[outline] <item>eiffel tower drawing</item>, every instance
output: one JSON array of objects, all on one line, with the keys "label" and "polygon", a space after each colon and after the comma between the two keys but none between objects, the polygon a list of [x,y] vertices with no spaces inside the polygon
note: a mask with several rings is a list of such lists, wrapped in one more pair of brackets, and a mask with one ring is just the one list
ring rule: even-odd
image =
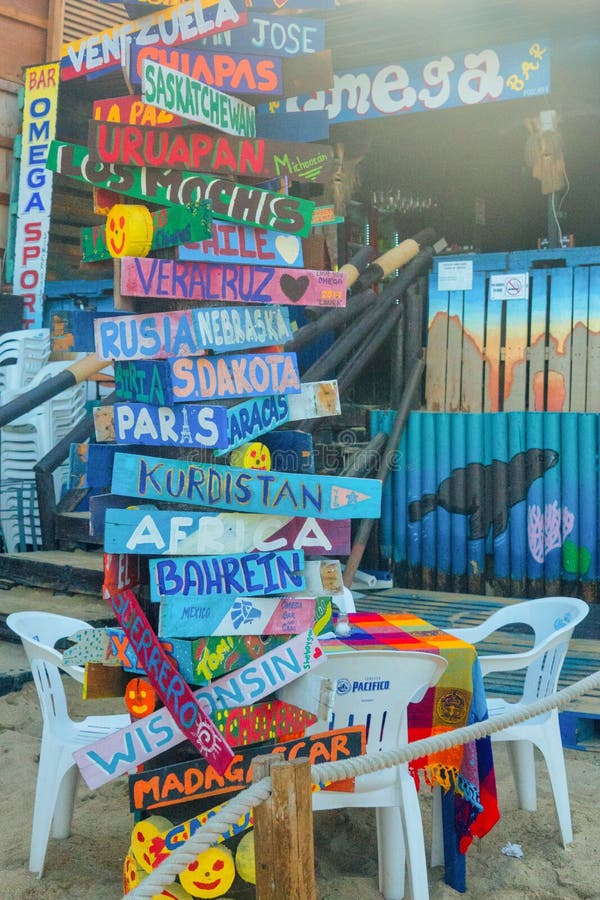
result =
[{"label": "eiffel tower drawing", "polygon": [[182,426],[180,439],[182,443],[186,442],[191,443],[193,442],[191,431],[189,427],[187,409],[185,405],[182,408],[183,425]]}]

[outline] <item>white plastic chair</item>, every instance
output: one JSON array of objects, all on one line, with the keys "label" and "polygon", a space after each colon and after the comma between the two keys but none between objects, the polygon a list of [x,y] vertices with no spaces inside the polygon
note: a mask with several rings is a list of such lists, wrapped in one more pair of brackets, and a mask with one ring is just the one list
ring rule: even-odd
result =
[{"label": "white plastic chair", "polygon": [[[446,630],[468,643],[477,644],[499,629],[509,625],[528,625],[534,632],[534,642],[532,648],[525,652],[505,654],[478,655],[483,675],[498,672],[526,670],[522,696],[515,702],[509,702],[501,698],[486,696],[490,718],[515,710],[534,701],[548,696],[555,692],[563,663],[574,628],[589,612],[589,606],[581,599],[558,596],[529,600],[506,606],[494,613],[480,626]],[[492,734],[493,743],[506,742],[517,793],[519,808],[535,812],[537,803],[534,746],[538,747],[544,757],[553,793],[563,845],[572,842],[573,838],[566,772],[557,709]]]},{"label": "white plastic chair", "polygon": [[[407,706],[414,699],[420,699],[427,687],[436,683],[447,667],[447,661],[433,653],[364,650],[332,653],[319,671],[324,677],[337,680],[337,690],[333,712],[328,723],[316,722],[307,733],[318,733],[327,729],[365,724],[367,729],[367,753],[371,754],[405,745],[408,741],[407,722]],[[428,900],[429,896],[425,850],[420,809],[416,787],[407,764],[356,777],[354,792],[320,791],[313,794],[313,810],[353,807],[376,807],[379,872],[379,889],[386,900],[400,900],[404,896],[406,868],[409,876],[413,900]],[[361,685],[368,685],[375,682],[382,686],[379,690],[362,689]]]},{"label": "white plastic chair", "polygon": [[130,724],[130,715],[90,716],[79,722],[70,719],[60,669],[82,683],[85,671],[82,667],[63,664],[61,653],[53,648],[57,641],[81,629],[93,627],[84,621],[46,612],[28,611],[9,614],[7,625],[20,637],[30,664],[41,707],[43,724],[40,758],[35,795],[29,870],[42,877],[50,831],[55,838],[67,838],[70,833],[76,789],[79,771],[72,756],[74,751]]}]

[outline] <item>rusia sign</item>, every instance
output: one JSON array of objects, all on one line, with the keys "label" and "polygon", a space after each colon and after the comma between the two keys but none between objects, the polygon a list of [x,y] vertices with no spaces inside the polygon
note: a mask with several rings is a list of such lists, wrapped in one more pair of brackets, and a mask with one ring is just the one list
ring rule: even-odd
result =
[{"label": "rusia sign", "polygon": [[180,357],[152,362],[148,360],[114,362],[116,395],[121,399],[169,405],[173,403],[190,402],[281,393],[298,393],[300,389],[300,380],[295,353],[265,353],[261,355],[231,355],[204,357]]},{"label": "rusia sign", "polygon": [[[239,670],[193,692],[194,700],[218,720],[231,707],[243,707],[259,700],[325,661],[324,655],[311,630],[295,637]],[[165,708],[73,753],[74,758],[88,787],[96,788],[181,743],[185,739],[170,712]],[[228,736],[229,746],[235,745]]]},{"label": "rusia sign", "polygon": [[183,736],[187,737],[201,754],[220,772],[225,771],[233,756],[231,749],[204,709],[200,705],[183,679],[175,669],[161,646],[135,596],[130,590],[108,597],[111,607],[119,623],[124,629],[151,683],[163,701],[170,716]]},{"label": "rusia sign", "polygon": [[328,184],[337,166],[332,147],[326,144],[274,141],[257,138],[239,137],[193,128],[146,128],[138,125],[90,120],[88,138],[90,158],[104,162],[143,167],[169,168],[220,174],[236,174],[251,178],[268,179],[288,175],[294,180]]},{"label": "rusia sign", "polygon": [[280,232],[309,236],[315,204],[310,201],[199,173],[179,172],[169,169],[128,167],[116,164],[93,163],[86,147],[59,141],[51,141],[46,165],[51,171],[146,202],[162,205],[183,205],[202,200],[210,201],[214,217],[244,224],[252,224]]},{"label": "rusia sign", "polygon": [[346,277],[344,273],[325,270],[295,270],[291,273],[286,269],[261,266],[243,266],[232,264],[207,263],[165,259],[125,257],[121,266],[121,292],[123,296],[196,300],[308,306],[343,307],[346,303]]},{"label": "rusia sign", "polygon": [[223,466],[116,453],[114,463],[111,489],[113,493],[150,500],[159,500],[250,512],[277,512],[287,515],[311,515],[327,519],[354,518],[378,518],[380,514],[381,496],[381,483],[378,479],[352,478],[337,476],[288,474],[231,468]]},{"label": "rusia sign", "polygon": [[350,551],[350,523],[348,519],[336,521],[311,518],[301,518],[264,514],[227,513],[158,510],[150,507],[141,506],[134,509],[107,509],[105,514],[104,545],[106,550],[113,553],[153,555],[186,555],[219,554],[289,549],[301,549],[308,555],[347,555]]},{"label": "rusia sign", "polygon": [[211,405],[179,405],[172,407],[159,407],[147,404],[129,403],[119,403],[112,407],[106,406],[95,407],[93,411],[97,441],[111,441],[120,444],[135,444],[169,446],[205,447],[211,449],[227,447],[227,408]]},{"label": "rusia sign", "polygon": [[197,80],[147,59],[143,59],[141,96],[145,102],[181,116],[190,121],[198,122],[231,134],[252,137],[256,136],[255,110],[253,106]]},{"label": "rusia sign", "polygon": [[160,637],[187,638],[234,635],[288,635],[297,634],[314,626],[315,612],[315,597],[287,597],[273,597],[222,599],[205,600],[200,598],[189,602],[179,602],[177,598],[161,601],[158,633]]},{"label": "rusia sign", "polygon": [[279,345],[291,339],[292,335],[288,310],[278,308],[258,306],[249,308],[241,307],[217,307],[154,313],[136,316],[98,317],[94,323],[95,349],[100,359],[112,360],[141,359],[161,359],[172,357],[203,355],[209,349],[221,352]]}]

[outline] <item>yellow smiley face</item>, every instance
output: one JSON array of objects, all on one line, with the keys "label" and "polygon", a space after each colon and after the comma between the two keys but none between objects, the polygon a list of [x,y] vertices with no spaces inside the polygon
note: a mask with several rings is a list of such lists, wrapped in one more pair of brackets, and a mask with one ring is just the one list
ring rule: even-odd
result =
[{"label": "yellow smiley face", "polygon": [[131,852],[138,865],[148,874],[156,868],[169,853],[165,846],[164,834],[172,828],[172,823],[163,816],[152,816],[135,824],[131,838]]},{"label": "yellow smiley face", "polygon": [[194,897],[205,899],[221,897],[229,890],[235,878],[235,866],[232,853],[226,847],[215,846],[201,853],[186,869],[179,873],[179,879],[185,890]]},{"label": "yellow smiley face", "polygon": [[123,892],[125,895],[137,887],[146,874],[136,861],[130,848],[129,854],[125,857],[123,865]]},{"label": "yellow smiley face", "polygon": [[111,209],[107,217],[106,230],[106,246],[111,256],[117,258],[128,256],[146,257],[152,246],[153,226],[152,216],[146,206],[135,204],[115,204]]}]

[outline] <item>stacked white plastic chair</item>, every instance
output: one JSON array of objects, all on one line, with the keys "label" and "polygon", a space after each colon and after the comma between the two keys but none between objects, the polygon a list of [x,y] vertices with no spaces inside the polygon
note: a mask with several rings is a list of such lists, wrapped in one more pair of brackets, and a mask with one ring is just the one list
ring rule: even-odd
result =
[{"label": "stacked white plastic chair", "polygon": [[[64,391],[5,426],[0,432],[0,527],[6,552],[39,548],[41,539],[35,484],[34,467],[77,422],[85,414],[86,384],[82,383]],[[39,330],[9,333],[0,338],[0,405],[5,404],[71,365],[73,360],[49,362],[50,340],[48,328]],[[54,471],[55,495],[60,498],[67,475],[67,464]]]}]

